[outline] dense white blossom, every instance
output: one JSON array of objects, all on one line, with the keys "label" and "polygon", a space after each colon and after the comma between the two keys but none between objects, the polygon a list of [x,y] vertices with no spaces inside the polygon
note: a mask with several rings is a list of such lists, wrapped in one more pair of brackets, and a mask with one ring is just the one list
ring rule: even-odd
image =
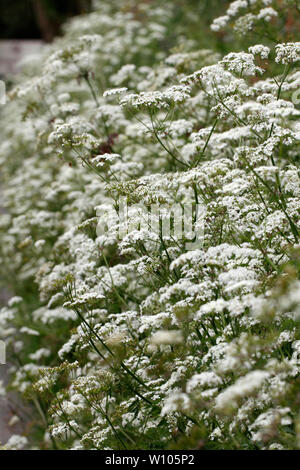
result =
[{"label": "dense white blossom", "polygon": [[[11,100],[1,111],[2,122],[0,152],[1,188],[3,211],[0,216],[0,276],[12,296],[0,310],[0,339],[5,341],[9,358],[10,387],[32,405],[33,428],[38,430],[40,448],[81,449],[190,448],[288,449],[300,447],[299,392],[300,350],[299,330],[300,310],[300,186],[299,157],[300,143],[299,106],[293,97],[300,91],[299,42],[292,42],[299,23],[294,2],[274,0],[234,0],[211,27],[222,47],[200,48],[198,15],[183,13],[193,27],[189,32],[178,19],[177,2],[110,0],[96,0],[91,13],[73,19],[64,27],[64,36],[45,48],[32,68],[27,64],[9,93]],[[31,437],[13,436],[4,448],[35,447],[35,432]],[[4,385],[0,381],[0,395],[5,395]],[[190,11],[184,3],[179,12]],[[245,37],[235,40],[236,31]]]}]

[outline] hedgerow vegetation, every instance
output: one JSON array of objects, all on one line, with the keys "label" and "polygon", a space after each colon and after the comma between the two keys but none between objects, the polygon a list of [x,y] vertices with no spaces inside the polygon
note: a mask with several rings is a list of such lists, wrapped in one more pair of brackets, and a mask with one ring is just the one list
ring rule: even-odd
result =
[{"label": "hedgerow vegetation", "polygon": [[[64,36],[45,48],[42,54],[28,62],[10,90],[10,102],[1,109],[1,180],[5,211],[0,218],[0,274],[12,297],[0,312],[1,337],[6,341],[10,368],[10,389],[17,391],[32,412],[26,434],[12,437],[7,448],[74,449],[293,449],[300,447],[300,362],[300,189],[299,158],[300,42],[296,42],[300,24],[300,9],[298,0],[174,1],[96,0],[92,13],[74,18],[65,27]],[[158,222],[171,216],[174,207],[202,206],[204,231],[200,245],[190,247],[191,237],[153,231],[153,224],[141,224],[153,204],[163,207]],[[129,222],[114,218],[120,208],[120,198],[127,203]]]}]

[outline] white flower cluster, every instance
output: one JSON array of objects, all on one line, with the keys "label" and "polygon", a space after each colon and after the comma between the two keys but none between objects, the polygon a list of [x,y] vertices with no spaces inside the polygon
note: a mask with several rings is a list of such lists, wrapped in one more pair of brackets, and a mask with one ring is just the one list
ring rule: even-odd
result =
[{"label": "white flower cluster", "polygon": [[296,43],[292,43],[278,44],[276,47],[276,62],[284,64],[294,63],[300,61],[300,42],[294,42]]}]

